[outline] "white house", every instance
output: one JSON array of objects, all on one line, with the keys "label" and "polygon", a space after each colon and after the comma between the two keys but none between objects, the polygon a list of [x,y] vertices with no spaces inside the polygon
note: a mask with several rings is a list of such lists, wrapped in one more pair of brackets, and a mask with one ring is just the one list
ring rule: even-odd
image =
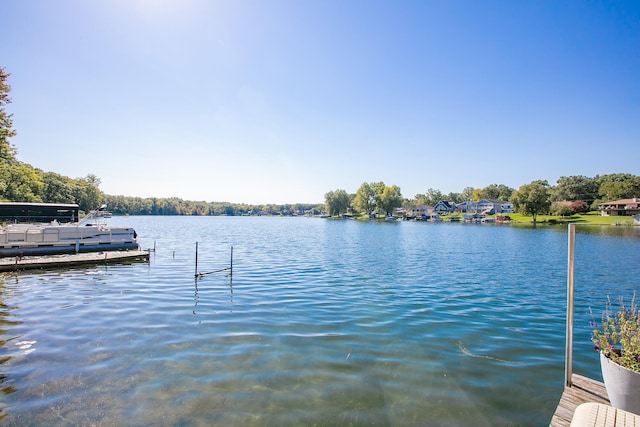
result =
[{"label": "white house", "polygon": [[599,207],[602,216],[631,216],[635,215],[640,214],[640,199],[636,198],[630,199],[624,199],[602,203]]},{"label": "white house", "polygon": [[509,202],[496,200],[482,199],[477,202],[477,211],[480,212],[491,214],[505,213],[506,214],[514,213],[514,209],[512,204]]}]

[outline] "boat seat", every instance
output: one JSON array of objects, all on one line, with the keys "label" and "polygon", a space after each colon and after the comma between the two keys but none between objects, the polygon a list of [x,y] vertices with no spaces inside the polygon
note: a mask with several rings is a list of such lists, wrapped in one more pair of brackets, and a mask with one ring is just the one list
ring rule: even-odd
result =
[{"label": "boat seat", "polygon": [[613,427],[640,426],[640,416],[629,412],[614,408],[608,405],[592,402],[588,402],[578,406],[575,411],[571,422],[570,427]]}]

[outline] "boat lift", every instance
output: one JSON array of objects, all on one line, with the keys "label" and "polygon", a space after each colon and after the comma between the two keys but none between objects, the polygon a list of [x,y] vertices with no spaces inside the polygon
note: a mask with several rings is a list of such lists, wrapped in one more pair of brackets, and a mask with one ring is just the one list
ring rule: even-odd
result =
[{"label": "boat lift", "polygon": [[228,267],[206,272],[198,272],[198,242],[196,242],[195,259],[195,272],[194,276],[196,279],[201,278],[207,275],[221,272],[225,271],[229,271],[230,280],[232,280],[233,274],[233,246],[231,246],[230,251],[230,263]]}]

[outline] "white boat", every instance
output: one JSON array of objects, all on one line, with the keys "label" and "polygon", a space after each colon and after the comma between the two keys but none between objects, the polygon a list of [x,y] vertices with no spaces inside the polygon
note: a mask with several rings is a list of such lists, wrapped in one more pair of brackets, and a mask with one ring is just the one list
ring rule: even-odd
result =
[{"label": "white boat", "polygon": [[80,222],[61,224],[54,220],[49,223],[24,223],[10,224],[0,227],[0,257],[16,256],[45,255],[122,250],[138,250],[137,234],[133,228],[118,226],[112,227],[96,221],[100,215],[97,211],[89,214]]},{"label": "white boat", "polygon": [[385,221],[390,222],[396,221],[396,218],[392,216],[389,216],[385,218]]}]

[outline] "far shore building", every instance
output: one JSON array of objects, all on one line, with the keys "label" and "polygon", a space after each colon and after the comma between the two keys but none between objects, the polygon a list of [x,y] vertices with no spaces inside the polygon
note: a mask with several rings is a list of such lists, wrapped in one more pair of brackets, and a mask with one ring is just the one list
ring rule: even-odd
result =
[{"label": "far shore building", "polygon": [[433,212],[433,207],[425,205],[422,205],[414,207],[411,210],[411,216],[415,218],[426,217],[430,216]]},{"label": "far shore building", "polygon": [[455,205],[453,202],[445,201],[440,201],[434,206],[433,211],[435,213],[440,214],[444,214],[453,213],[455,209]]},{"label": "far shore building", "polygon": [[457,206],[456,207],[456,212],[476,212],[477,210],[477,202],[473,201],[466,201],[455,205]]},{"label": "far shore building", "polygon": [[491,215],[496,214],[510,214],[514,213],[514,209],[512,203],[506,201],[482,199],[476,202],[470,201],[461,203],[455,206],[458,212],[477,212]]},{"label": "far shore building", "polygon": [[602,216],[634,216],[640,214],[640,199],[635,197],[631,199],[624,199],[613,201],[603,203],[599,205],[599,209]]}]

